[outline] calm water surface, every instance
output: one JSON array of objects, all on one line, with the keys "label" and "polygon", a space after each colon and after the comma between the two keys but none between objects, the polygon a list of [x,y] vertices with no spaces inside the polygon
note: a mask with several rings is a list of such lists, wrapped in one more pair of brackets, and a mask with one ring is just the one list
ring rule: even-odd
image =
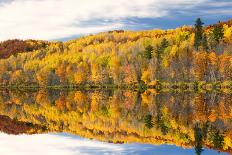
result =
[{"label": "calm water surface", "polygon": [[2,90],[0,93],[0,154],[9,155],[45,154],[58,155],[92,154],[96,155],[105,154],[120,154],[125,155],[129,154],[164,155],[214,155],[219,154],[226,155],[232,153],[232,94],[224,92],[181,93],[171,92],[157,92],[153,90],[149,90],[141,93],[134,91],[119,90],[95,91],[72,91],[50,90],[28,91],[10,91]]}]

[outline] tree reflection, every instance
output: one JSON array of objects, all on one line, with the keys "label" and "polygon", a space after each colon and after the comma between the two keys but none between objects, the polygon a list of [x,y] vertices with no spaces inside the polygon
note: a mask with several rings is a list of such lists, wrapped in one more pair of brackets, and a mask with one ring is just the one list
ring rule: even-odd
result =
[{"label": "tree reflection", "polygon": [[152,120],[152,115],[148,114],[149,115],[146,115],[144,119],[145,125],[148,129],[149,129],[153,128],[154,124]]},{"label": "tree reflection", "polygon": [[[166,143],[173,144],[184,147],[195,147],[196,154],[200,155],[205,147],[213,148],[219,151],[224,151],[231,152],[232,148],[231,140],[232,136],[231,132],[232,126],[231,122],[232,118],[231,112],[232,110],[231,99],[232,101],[232,95],[228,93],[190,93],[162,92],[158,93],[152,90],[148,90],[142,93],[134,91],[124,90],[97,91],[99,90],[81,91],[42,90],[36,91],[12,91],[2,90],[0,93],[0,115],[6,116],[12,119],[17,118],[15,121],[25,122],[33,125],[45,127],[48,132],[66,132],[93,139],[97,139],[102,141],[119,142],[136,142],[156,144],[161,144]],[[29,132],[27,129],[25,133]]]},{"label": "tree reflection", "polygon": [[201,154],[203,151],[203,135],[202,130],[203,129],[199,128],[199,124],[196,124],[195,128],[194,126],[194,130],[195,144],[195,149],[196,155],[201,155]]}]

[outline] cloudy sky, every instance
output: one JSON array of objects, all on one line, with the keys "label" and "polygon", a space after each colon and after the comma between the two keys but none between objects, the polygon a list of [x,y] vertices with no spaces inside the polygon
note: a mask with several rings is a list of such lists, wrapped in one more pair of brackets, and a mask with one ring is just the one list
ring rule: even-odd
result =
[{"label": "cloudy sky", "polygon": [[[160,146],[140,144],[112,144],[108,143],[100,142],[93,140],[84,139],[77,136],[70,135],[64,134],[48,134],[26,135],[17,135],[19,136],[12,135],[8,135],[0,132],[0,154],[3,155],[63,155],[145,155],[195,155],[194,149],[182,149],[178,147],[165,145]],[[210,150],[204,150],[202,154],[203,155],[229,155],[221,152],[220,154],[216,151]]]},{"label": "cloudy sky", "polygon": [[146,29],[153,29],[160,28],[165,29],[174,28],[183,25],[192,25],[194,21],[197,17],[201,17],[206,24],[210,24],[222,20],[226,20],[232,18],[232,0],[132,0],[134,1],[128,0],[0,0],[0,40],[13,39],[13,38],[28,39],[65,40],[83,35],[117,29],[137,30]]}]

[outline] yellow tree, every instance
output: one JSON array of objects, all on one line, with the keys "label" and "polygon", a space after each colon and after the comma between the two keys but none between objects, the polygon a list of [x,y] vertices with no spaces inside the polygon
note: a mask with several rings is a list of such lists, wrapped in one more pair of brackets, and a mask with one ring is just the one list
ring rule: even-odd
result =
[{"label": "yellow tree", "polygon": [[88,80],[89,73],[90,73],[88,64],[86,62],[82,62],[78,64],[76,73],[74,75],[75,82],[78,84],[82,84],[87,82]]}]

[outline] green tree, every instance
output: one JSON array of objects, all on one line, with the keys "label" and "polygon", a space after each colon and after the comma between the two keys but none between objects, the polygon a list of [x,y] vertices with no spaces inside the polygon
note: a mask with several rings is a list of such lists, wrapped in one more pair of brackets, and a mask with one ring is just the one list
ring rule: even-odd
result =
[{"label": "green tree", "polygon": [[149,114],[145,116],[144,120],[145,126],[149,129],[151,129],[154,125],[153,121],[152,120],[152,115]]},{"label": "green tree", "polygon": [[156,68],[156,78],[159,80],[161,80],[161,71],[162,55],[163,55],[165,50],[169,45],[169,43],[165,37],[161,42],[161,44],[159,45],[157,45],[156,54],[157,63]]},{"label": "green tree", "polygon": [[195,151],[196,155],[201,155],[201,154],[203,151],[203,135],[201,127],[200,129],[198,124],[197,123],[195,127],[194,128],[195,145]]},{"label": "green tree", "polygon": [[217,44],[219,43],[222,38],[223,40],[224,34],[224,30],[222,25],[221,24],[217,24],[219,25],[214,26],[213,32],[212,30],[214,40],[218,43]]},{"label": "green tree", "polygon": [[204,51],[208,51],[209,49],[207,38],[207,36],[208,35],[204,34],[202,40],[202,46]]},{"label": "green tree", "polygon": [[222,134],[221,135],[217,129],[216,131],[212,133],[210,138],[212,143],[213,143],[214,147],[218,149],[219,149],[223,148],[224,142],[224,136]]},{"label": "green tree", "polygon": [[161,42],[160,46],[158,46],[157,53],[158,56],[162,56],[160,55],[163,54],[165,49],[169,46],[169,43],[165,37]]},{"label": "green tree", "polygon": [[150,45],[149,45],[145,48],[145,52],[144,55],[146,59],[150,60],[152,57],[153,51],[153,47]]},{"label": "green tree", "polygon": [[194,28],[195,34],[194,43],[194,47],[198,50],[202,43],[203,35],[203,27],[204,23],[202,22],[200,18],[197,18],[196,22],[195,20],[195,30]]},{"label": "green tree", "polygon": [[169,130],[168,125],[167,127],[163,118],[163,114],[160,112],[158,112],[156,118],[156,122],[157,128],[161,130],[162,134],[165,135],[169,132]]}]

